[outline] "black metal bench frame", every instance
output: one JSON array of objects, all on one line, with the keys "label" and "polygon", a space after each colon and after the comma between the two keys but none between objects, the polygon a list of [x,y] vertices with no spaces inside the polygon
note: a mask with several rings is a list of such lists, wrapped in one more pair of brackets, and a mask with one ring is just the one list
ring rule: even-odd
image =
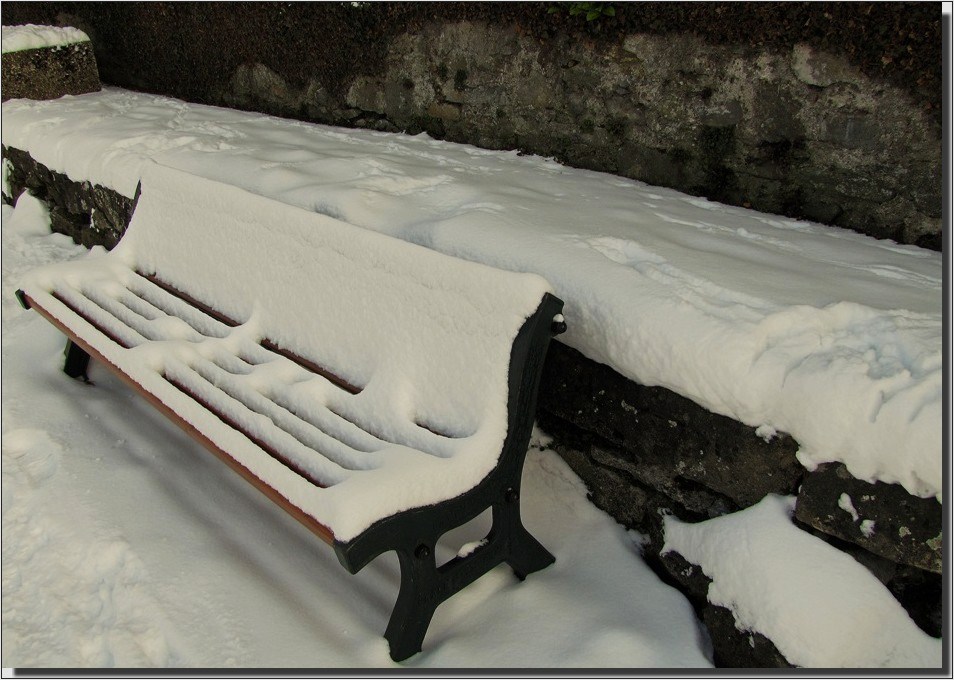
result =
[{"label": "black metal bench frame", "polygon": [[[554,557],[524,528],[520,514],[521,477],[533,425],[543,363],[551,337],[567,330],[560,316],[564,302],[546,293],[534,314],[525,321],[511,347],[508,380],[508,430],[496,467],[472,489],[459,496],[434,505],[416,508],[379,520],[353,539],[345,542],[335,539],[332,532],[298,509],[193,428],[167,406],[152,396],[19,289],[16,294],[24,309],[36,309],[67,336],[64,370],[68,376],[88,381],[87,372],[91,358],[96,358],[146,397],[153,404],[314,533],[332,545],[341,564],[353,575],[382,553],[395,550],[400,563],[400,589],[385,634],[393,661],[402,661],[419,652],[434,611],[443,602],[501,563],[507,563],[519,579],[554,563]],[[473,551],[437,566],[435,548],[440,537],[491,509],[492,529]]]}]

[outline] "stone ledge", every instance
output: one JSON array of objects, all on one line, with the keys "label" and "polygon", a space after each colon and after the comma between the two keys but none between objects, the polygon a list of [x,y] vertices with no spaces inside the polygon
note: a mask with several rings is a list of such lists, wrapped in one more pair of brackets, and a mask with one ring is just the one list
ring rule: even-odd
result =
[{"label": "stone ledge", "polygon": [[3,101],[16,98],[23,98],[39,100],[54,99],[67,95],[76,95],[99,91],[101,87],[95,56],[90,41],[63,46],[32,49],[3,53],[2,58]]},{"label": "stone ledge", "polygon": [[558,342],[550,345],[540,390],[539,409],[559,418],[598,438],[590,442],[593,456],[605,464],[626,470],[644,483],[663,491],[690,509],[712,517],[704,508],[695,508],[690,497],[701,489],[727,501],[725,512],[753,505],[769,493],[794,494],[806,470],[796,460],[797,444],[789,435],[780,434],[767,441],[756,435],[754,429],[730,418],[712,413],[690,400],[664,388],[643,386],[627,379],[609,367],[590,360],[576,350]]},{"label": "stone ledge", "polygon": [[10,196],[4,195],[4,200],[12,204],[23,191],[28,191],[46,204],[50,212],[52,230],[70,236],[76,243],[89,247],[99,245],[110,249],[117,244],[132,217],[135,201],[107,188],[85,182],[75,182],[65,175],[51,170],[34,160],[28,152],[5,146],[1,148],[3,161],[7,167],[6,177]]},{"label": "stone ledge", "polygon": [[[790,667],[789,663],[768,638],[736,629],[732,612],[713,606],[706,598],[710,579],[674,551],[663,555],[663,517],[669,513],[686,522],[697,522],[752,506],[769,493],[797,496],[796,525],[853,557],[883,583],[923,631],[937,638],[941,634],[942,600],[940,569],[941,505],[933,499],[914,498],[898,485],[865,482],[851,477],[843,465],[825,465],[810,473],[794,459],[799,444],[783,433],[767,442],[755,435],[753,428],[706,410],[669,390],[639,385],[557,341],[551,344],[544,369],[537,417],[540,428],[553,437],[552,447],[585,482],[592,502],[628,528],[644,533],[643,556],[662,578],[687,595],[710,634],[717,664],[722,667]],[[857,519],[847,510],[849,498]]]},{"label": "stone ledge", "polygon": [[796,518],[822,532],[860,546],[873,553],[895,562],[940,574],[942,570],[942,506],[935,498],[924,499],[911,496],[899,485],[880,482],[870,483],[854,478],[842,464],[829,464],[821,466],[806,476],[800,491],[796,508]]}]

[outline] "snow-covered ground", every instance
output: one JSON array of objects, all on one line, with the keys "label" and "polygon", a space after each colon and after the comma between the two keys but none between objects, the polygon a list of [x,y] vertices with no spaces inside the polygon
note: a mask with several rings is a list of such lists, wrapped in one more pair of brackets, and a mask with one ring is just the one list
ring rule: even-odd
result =
[{"label": "snow-covered ground", "polygon": [[[941,256],[936,253],[718,204],[611,176],[566,168],[549,160],[397,135],[334,129],[116,90],[46,102],[4,102],[2,143],[24,149],[52,169],[131,194],[150,159],[452,254],[546,277],[567,303],[568,343],[642,383],[663,385],[753,426],[753,436],[788,430],[799,440],[804,465],[841,459],[858,477],[900,482],[917,495],[938,496],[941,488]],[[18,308],[12,295],[23,272],[38,264],[83,256],[66,238],[48,234],[40,206],[27,197],[3,212],[3,664],[30,666],[390,666],[382,631],[397,585],[396,563],[386,559],[351,578],[327,549],[101,370],[93,388],[66,380],[59,371],[62,339],[47,322]],[[661,584],[638,557],[638,541],[589,504],[579,481],[551,451],[532,451],[524,475],[525,523],[557,557],[557,564],[519,584],[500,568],[439,609],[421,654],[406,663],[412,667],[703,667],[710,664],[705,641],[683,596]],[[790,500],[770,498],[747,512],[695,526],[667,523],[667,544],[698,560],[715,580],[709,599],[734,605],[740,625],[769,635],[794,663],[816,666],[939,666],[942,644],[920,632],[874,577],[832,547],[790,526]],[[461,531],[449,548],[482,537],[478,526]]]}]

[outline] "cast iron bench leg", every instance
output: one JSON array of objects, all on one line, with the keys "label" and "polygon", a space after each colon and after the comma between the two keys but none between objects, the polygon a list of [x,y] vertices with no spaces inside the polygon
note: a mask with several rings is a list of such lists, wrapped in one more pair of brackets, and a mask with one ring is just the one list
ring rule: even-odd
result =
[{"label": "cast iron bench leg", "polygon": [[65,356],[64,371],[70,378],[79,378],[88,383],[90,382],[87,373],[90,357],[88,353],[70,339],[69,338],[64,352]]},{"label": "cast iron bench leg", "polygon": [[500,527],[506,533],[508,546],[506,560],[519,580],[524,580],[528,574],[538,571],[554,563],[555,557],[523,526],[520,515],[519,492],[511,489],[506,494],[504,503],[494,504],[494,529]]},{"label": "cast iron bench leg", "polygon": [[556,560],[523,526],[520,517],[519,492],[512,488],[504,494],[504,498],[492,505],[493,526],[481,545],[468,555],[455,557],[439,567],[436,563],[434,546],[437,539],[433,538],[414,546],[397,549],[401,572],[400,590],[385,634],[393,661],[402,661],[420,651],[430,622],[436,609],[440,604],[501,563],[507,563],[520,581],[529,574],[549,566]]},{"label": "cast iron bench leg", "polygon": [[413,552],[406,550],[397,551],[400,563],[401,575],[400,590],[384,636],[389,642],[390,654],[393,660],[401,662],[420,651],[430,622],[437,607],[443,599],[438,579],[438,574],[433,550],[422,544]]}]

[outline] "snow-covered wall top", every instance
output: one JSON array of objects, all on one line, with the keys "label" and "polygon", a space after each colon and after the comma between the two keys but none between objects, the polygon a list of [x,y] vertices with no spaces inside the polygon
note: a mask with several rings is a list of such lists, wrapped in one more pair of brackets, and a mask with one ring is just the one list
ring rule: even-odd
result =
[{"label": "snow-covered wall top", "polygon": [[451,254],[505,268],[542,274],[566,302],[567,344],[642,384],[664,386],[714,411],[753,426],[764,437],[783,430],[799,441],[801,462],[809,468],[826,461],[842,461],[857,478],[901,483],[912,495],[940,496],[942,481],[942,261],[939,253],[795,220],[727,206],[610,175],[568,168],[550,160],[436,141],[427,137],[336,129],[118,90],[50,102],[9,101],[3,105],[3,144],[29,151],[38,161],[77,180],[88,180],[131,196],[149,158]]},{"label": "snow-covered wall top", "polygon": [[8,53],[31,49],[59,47],[76,43],[89,41],[89,37],[81,30],[71,27],[44,26],[31,24],[16,26],[2,26],[2,53]]}]

